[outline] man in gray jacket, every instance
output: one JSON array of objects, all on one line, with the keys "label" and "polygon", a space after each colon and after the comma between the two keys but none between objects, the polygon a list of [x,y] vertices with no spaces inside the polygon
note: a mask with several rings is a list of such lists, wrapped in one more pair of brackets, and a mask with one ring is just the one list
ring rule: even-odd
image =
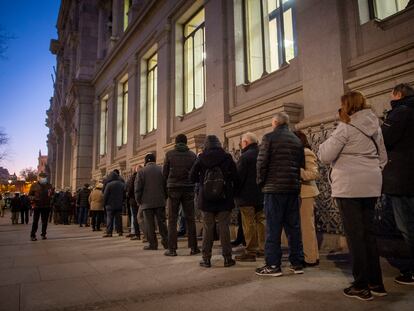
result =
[{"label": "man in gray jacket", "polygon": [[161,167],[157,166],[155,162],[155,155],[150,153],[145,156],[145,167],[139,171],[135,179],[135,198],[137,202],[143,210],[144,216],[145,228],[149,245],[144,247],[144,250],[158,250],[158,242],[155,230],[155,224],[154,217],[158,218],[157,219],[159,231],[162,239],[161,242],[164,248],[168,249],[168,231],[166,225],[165,205],[167,196],[166,191],[166,183],[162,173]]}]

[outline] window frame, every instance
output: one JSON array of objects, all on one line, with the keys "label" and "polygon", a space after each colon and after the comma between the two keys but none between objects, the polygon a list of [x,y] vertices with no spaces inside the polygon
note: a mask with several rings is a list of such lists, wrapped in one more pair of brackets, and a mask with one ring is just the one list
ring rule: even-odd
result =
[{"label": "window frame", "polygon": [[[146,119],[146,132],[147,134],[157,129],[157,124],[155,116],[156,116],[155,109],[157,109],[157,102],[158,104],[157,96],[158,90],[155,85],[158,80],[158,75],[157,71],[158,65],[158,51],[155,51],[146,61],[147,68],[146,73],[146,116],[145,121]],[[149,100],[149,81],[151,72],[152,74],[152,103]],[[152,106],[152,129],[149,128],[149,111],[150,103]],[[150,61],[157,55],[157,60],[156,64],[152,67],[150,67]]]},{"label": "window frame", "polygon": [[[109,99],[104,97],[100,102],[100,131],[99,140],[100,138],[99,145],[99,154],[102,158],[103,157],[107,154],[108,141],[107,143],[108,135],[108,105]],[[103,114],[105,118],[104,123],[104,133],[102,136],[102,118]],[[103,109],[103,106],[105,106],[105,109]],[[102,148],[102,144],[103,142],[103,146]]]},{"label": "window frame", "polygon": [[128,94],[129,88],[128,83],[129,79],[125,80],[127,81],[121,82],[121,88],[122,108],[122,118],[121,139],[121,147],[127,144],[127,131],[128,107]]}]

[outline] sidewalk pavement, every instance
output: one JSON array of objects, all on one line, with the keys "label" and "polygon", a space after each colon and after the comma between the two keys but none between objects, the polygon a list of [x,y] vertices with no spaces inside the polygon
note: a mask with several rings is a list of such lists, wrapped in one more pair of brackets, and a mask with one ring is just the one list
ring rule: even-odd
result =
[{"label": "sidewalk pavement", "polygon": [[341,290],[352,281],[347,261],[345,256],[323,255],[319,267],[306,269],[304,275],[292,275],[287,270],[288,262],[284,261],[284,277],[259,277],[254,274],[255,268],[263,264],[263,260],[253,263],[240,263],[230,268],[224,268],[219,246],[215,245],[212,269],[199,268],[200,256],[190,256],[184,239],[179,242],[178,257],[163,257],[163,250],[153,251],[142,251],[142,241],[131,241],[123,237],[102,238],[102,232],[92,232],[90,228],[76,226],[50,225],[48,232],[48,240],[29,242],[30,225],[12,225],[8,214],[0,219],[0,311],[29,310],[179,310],[218,310],[222,311],[231,310],[336,310],[414,310],[414,287],[397,285],[392,280],[398,272],[383,261],[382,265],[385,278],[385,285],[389,293],[388,297],[376,298],[370,303],[344,297]]}]

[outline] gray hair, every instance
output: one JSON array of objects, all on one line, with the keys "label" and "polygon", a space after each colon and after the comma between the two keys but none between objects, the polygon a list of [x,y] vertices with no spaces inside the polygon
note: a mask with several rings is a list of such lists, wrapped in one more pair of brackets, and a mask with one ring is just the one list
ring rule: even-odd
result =
[{"label": "gray hair", "polygon": [[287,113],[283,112],[277,112],[273,117],[273,118],[279,125],[286,124],[288,125],[289,123],[289,115]]},{"label": "gray hair", "polygon": [[251,143],[258,143],[258,139],[256,135],[253,133],[251,132],[247,132],[242,135],[242,140],[246,140]]}]

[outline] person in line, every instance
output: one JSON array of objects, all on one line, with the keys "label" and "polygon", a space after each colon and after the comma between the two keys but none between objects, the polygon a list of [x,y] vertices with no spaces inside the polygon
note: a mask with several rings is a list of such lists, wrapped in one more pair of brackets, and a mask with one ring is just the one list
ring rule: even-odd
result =
[{"label": "person in line", "polygon": [[176,250],[177,248],[177,220],[181,204],[185,219],[188,236],[188,245],[191,250],[189,255],[193,255],[201,253],[197,244],[196,229],[194,212],[194,183],[189,178],[190,171],[197,157],[187,146],[187,137],[183,134],[179,134],[175,139],[175,145],[174,149],[167,152],[165,156],[163,168],[163,176],[167,182],[168,204],[168,239],[169,245],[168,249],[165,253],[166,256],[177,256]]},{"label": "person in line", "polygon": [[89,204],[89,198],[91,191],[89,188],[89,184],[85,183],[83,188],[79,191],[77,197],[78,215],[78,219],[79,227],[83,227],[84,224],[86,228],[87,226],[88,228],[88,217],[90,205]]},{"label": "person in line", "polygon": [[33,220],[31,234],[31,241],[37,241],[36,235],[38,228],[39,219],[41,218],[42,225],[41,232],[41,236],[43,240],[47,239],[46,235],[47,235],[48,218],[50,209],[50,204],[52,191],[52,187],[50,183],[48,183],[47,176],[45,173],[40,173],[38,177],[38,181],[33,184],[30,188],[29,193],[29,197],[31,201],[33,212]]},{"label": "person in line", "polygon": [[246,242],[244,233],[243,229],[242,220],[242,216],[240,210],[240,208],[237,213],[237,219],[238,227],[236,236],[235,240],[231,241],[231,245],[235,248],[241,245],[246,246]]},{"label": "person in line", "polygon": [[6,204],[6,202],[2,195],[0,193],[0,217],[4,217],[4,212]]},{"label": "person in line", "polygon": [[52,217],[53,219],[53,223],[56,225],[62,223],[62,219],[60,204],[61,190],[60,192],[57,188],[56,190],[53,194],[51,200],[51,211],[53,211],[53,217],[51,216],[52,214],[52,212],[49,216],[49,222],[51,222]]},{"label": "person in line", "polygon": [[385,145],[388,153],[388,161],[383,173],[383,191],[390,199],[392,203],[396,225],[399,230],[402,234],[410,250],[411,256],[411,266],[404,269],[400,270],[400,275],[395,278],[395,282],[405,285],[414,285],[414,166],[413,162],[414,154],[414,88],[407,84],[398,84],[392,91],[391,111],[389,111],[382,127]]},{"label": "person in line", "polygon": [[263,195],[256,182],[257,173],[256,170],[257,159],[259,151],[258,140],[255,134],[249,132],[242,135],[241,142],[241,155],[237,163],[237,168],[240,184],[236,197],[236,202],[240,209],[243,230],[246,243],[245,252],[241,255],[235,257],[236,261],[242,261],[255,262],[257,255],[263,256],[264,252],[265,232],[265,216],[263,210]]},{"label": "person in line", "polygon": [[387,156],[378,117],[374,114],[362,93],[355,91],[351,91],[341,96],[341,107],[339,111],[339,125],[325,142],[319,146],[319,158],[322,162],[331,166],[331,181],[332,195],[341,213],[345,234],[352,259],[352,270],[354,278],[352,285],[342,290],[345,296],[362,300],[373,300],[373,295],[380,296],[387,295],[383,282],[375,233],[374,221],[375,205],[381,194],[382,182],[382,170],[387,162]]},{"label": "person in line", "polygon": [[106,183],[104,193],[104,206],[106,210],[107,216],[107,221],[106,234],[102,237],[112,237],[113,229],[115,223],[116,230],[119,236],[123,235],[122,223],[122,219],[121,215],[125,197],[125,183],[123,179],[118,175],[119,170],[115,170],[110,173],[106,179]]},{"label": "person in line", "polygon": [[104,197],[102,192],[103,184],[99,182],[98,182],[93,190],[90,195],[88,201],[89,201],[91,218],[92,231],[101,231],[100,227],[103,220],[104,206]]},{"label": "person in line", "polygon": [[158,250],[158,241],[155,230],[155,216],[157,219],[158,228],[161,236],[161,243],[165,249],[168,249],[168,230],[166,224],[165,205],[167,197],[166,188],[166,182],[162,173],[162,168],[155,163],[156,159],[154,154],[150,153],[145,156],[145,166],[139,171],[135,180],[135,185],[134,187],[136,203],[141,206],[143,210],[145,224],[147,233],[146,232],[149,245],[145,246],[144,250]]},{"label": "person in line", "polygon": [[264,135],[259,151],[257,162],[257,183],[264,194],[264,208],[266,219],[265,266],[256,269],[256,274],[262,276],[282,276],[281,261],[282,257],[281,244],[281,234],[283,228],[289,241],[289,260],[291,264],[289,270],[295,274],[303,274],[303,253],[300,222],[300,191],[301,187],[300,170],[305,164],[303,143],[289,130],[289,116],[283,112],[279,112],[273,117],[272,122],[273,131]]},{"label": "person in line", "polygon": [[218,137],[214,135],[208,135],[205,140],[203,151],[196,160],[190,172],[190,180],[194,183],[199,183],[198,196],[197,200],[198,208],[203,212],[203,236],[202,259],[200,266],[208,268],[211,267],[212,248],[214,241],[214,233],[216,221],[218,227],[225,267],[229,267],[235,265],[235,261],[232,257],[232,247],[230,243],[230,232],[229,228],[231,211],[234,207],[234,193],[238,186],[238,178],[237,169],[231,155],[224,150]]},{"label": "person in line", "polygon": [[314,207],[315,197],[319,195],[319,191],[316,184],[315,180],[319,177],[319,173],[317,161],[317,157],[311,149],[310,145],[306,136],[302,131],[294,131],[295,135],[300,139],[304,147],[305,159],[305,168],[301,168],[301,179],[302,183],[301,188],[301,204],[300,213],[302,238],[304,257],[303,265],[306,267],[311,267],[319,265],[319,254],[318,243],[316,233],[314,211]]},{"label": "person in line", "polygon": [[140,227],[137,219],[139,207],[137,203],[136,204],[134,189],[135,180],[138,171],[141,167],[140,166],[135,168],[134,172],[130,177],[127,182],[126,189],[127,199],[129,203],[131,222],[131,229],[130,234],[127,235],[127,238],[129,238],[132,240],[140,240]]},{"label": "person in line", "polygon": [[12,216],[11,215],[12,224],[18,224],[19,216],[21,209],[21,199],[19,193],[15,193],[14,197],[11,199],[11,203],[10,205]]},{"label": "person in line", "polygon": [[29,211],[31,207],[29,198],[25,195],[24,194],[20,197],[21,203],[20,215],[21,217],[21,224],[28,224],[29,222]]},{"label": "person in line", "polygon": [[61,223],[65,225],[69,225],[70,223],[69,217],[73,208],[73,199],[70,188],[66,188],[65,191],[61,191],[59,195],[58,202],[58,208],[60,209]]}]

